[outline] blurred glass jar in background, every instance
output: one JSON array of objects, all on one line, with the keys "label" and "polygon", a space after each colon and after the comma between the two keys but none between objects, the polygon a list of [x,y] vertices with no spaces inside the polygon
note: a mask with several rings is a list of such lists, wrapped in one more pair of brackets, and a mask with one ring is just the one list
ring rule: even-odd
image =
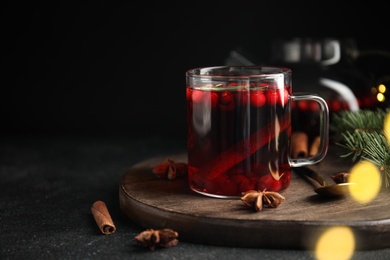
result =
[{"label": "blurred glass jar in background", "polygon": [[[317,93],[326,100],[329,107],[331,121],[333,114],[343,110],[357,111],[361,109],[373,109],[387,107],[390,99],[386,92],[386,86],[390,77],[385,75],[389,70],[378,71],[384,66],[379,65],[373,66],[378,59],[387,55],[385,51],[359,50],[354,39],[320,38],[290,38],[286,39],[275,39],[269,42],[269,47],[266,54],[261,57],[248,57],[248,51],[244,52],[242,48],[231,51],[225,62],[229,65],[252,65],[261,60],[262,65],[283,66],[291,68],[294,73],[294,84],[293,88],[295,92],[312,92]],[[294,131],[303,131],[309,134],[310,140],[318,135],[319,128],[318,123],[319,109],[317,103],[305,101],[297,101],[292,103],[293,111],[292,115],[295,127]]]}]

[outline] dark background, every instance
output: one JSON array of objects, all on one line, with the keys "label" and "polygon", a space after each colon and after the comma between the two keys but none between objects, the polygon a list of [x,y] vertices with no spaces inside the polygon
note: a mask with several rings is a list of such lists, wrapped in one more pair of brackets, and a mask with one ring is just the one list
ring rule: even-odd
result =
[{"label": "dark background", "polygon": [[342,2],[330,3],[326,1],[309,1],[305,4],[300,1],[179,1],[175,2],[159,1],[129,1],[117,3],[99,0],[74,4],[68,1],[54,1],[50,3],[9,1],[1,4],[1,86],[0,101],[1,133],[15,135],[98,135],[102,134],[125,135],[152,135],[185,138],[185,71],[193,67],[222,65],[232,49],[243,47],[254,55],[261,62],[266,62],[271,40],[279,38],[300,37],[330,37],[354,39],[359,49],[378,49],[389,50],[388,29],[390,24],[386,8],[372,1],[354,5],[338,6]]},{"label": "dark background", "polygon": [[[117,3],[101,0],[77,2],[54,0],[46,3],[42,1],[5,1],[0,3],[0,36],[1,46],[0,63],[0,221],[0,259],[7,259],[164,259],[240,259],[256,259],[260,256],[269,259],[313,259],[311,251],[229,248],[180,242],[177,247],[150,252],[136,246],[131,239],[144,229],[123,215],[118,202],[118,184],[128,169],[148,158],[180,153],[185,149],[186,131],[185,106],[185,71],[193,67],[222,65],[232,49],[243,47],[261,62],[267,61],[273,39],[296,37],[321,37],[353,38],[360,49],[390,49],[388,7],[367,0],[358,6],[356,1],[346,6],[339,6],[343,1],[332,3],[328,1],[233,1],[129,1]],[[90,212],[91,204],[97,200],[105,201],[118,229],[114,236],[101,236]],[[388,259],[389,249],[357,252],[353,259]],[[377,70],[378,62],[368,64],[369,69]],[[382,67],[385,73],[390,71],[385,61]],[[347,164],[337,162],[337,166],[344,168]]]}]

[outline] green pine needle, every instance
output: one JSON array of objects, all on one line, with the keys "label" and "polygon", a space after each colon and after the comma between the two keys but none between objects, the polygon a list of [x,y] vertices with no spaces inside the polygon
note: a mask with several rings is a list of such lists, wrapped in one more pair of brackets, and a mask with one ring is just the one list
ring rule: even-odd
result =
[{"label": "green pine needle", "polygon": [[345,153],[347,154],[339,155],[344,158],[347,157],[352,157],[352,161],[356,161],[362,157],[364,150],[365,146],[364,139],[362,136],[365,132],[352,132],[346,131],[345,133],[341,133],[341,137],[343,138],[343,142],[337,142],[338,145],[344,147],[349,152]]},{"label": "green pine needle", "polygon": [[390,186],[390,148],[383,131],[384,121],[386,115],[390,110],[376,109],[378,110],[360,110],[356,112],[348,111],[343,111],[334,115],[331,128],[337,135],[336,144],[346,149],[346,153],[339,156],[344,158],[351,157],[352,161],[367,160],[377,165],[382,175],[382,179],[386,188]]},{"label": "green pine needle", "polygon": [[366,146],[364,150],[364,155],[362,155],[362,159],[365,159],[372,162],[373,164],[377,165],[380,171],[386,188],[389,186],[390,178],[390,150],[386,139],[383,133],[374,132],[367,135]]}]

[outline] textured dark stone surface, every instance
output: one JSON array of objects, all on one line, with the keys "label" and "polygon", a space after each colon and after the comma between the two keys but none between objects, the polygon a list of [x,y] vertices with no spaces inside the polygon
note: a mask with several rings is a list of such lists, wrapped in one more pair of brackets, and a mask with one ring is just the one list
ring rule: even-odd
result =
[{"label": "textured dark stone surface", "polygon": [[[251,259],[314,259],[314,252],[294,250],[279,250],[221,247],[180,242],[177,246],[170,248],[159,248],[152,252],[135,244],[132,238],[143,230],[128,220],[120,210],[118,199],[118,183],[123,173],[133,165],[150,157],[180,152],[185,149],[185,141],[152,136],[141,138],[117,137],[94,137],[38,138],[34,137],[10,138],[3,138],[0,143],[0,259],[168,259],[236,259],[240,258]],[[92,216],[90,208],[95,200],[105,201],[117,228],[116,232],[110,236],[101,234]],[[390,255],[390,249],[356,252],[353,259],[387,259]]]}]

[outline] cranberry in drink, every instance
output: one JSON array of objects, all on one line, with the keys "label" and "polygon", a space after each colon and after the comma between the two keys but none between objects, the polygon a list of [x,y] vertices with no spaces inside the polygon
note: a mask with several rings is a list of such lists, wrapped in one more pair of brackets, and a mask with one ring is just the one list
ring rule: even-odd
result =
[{"label": "cranberry in drink", "polygon": [[291,131],[291,109],[289,97],[291,90],[289,83],[272,80],[268,82],[263,79],[256,82],[241,81],[217,82],[209,82],[205,84],[188,84],[186,89],[188,130],[188,179],[191,189],[199,193],[214,197],[240,197],[241,193],[250,190],[282,191],[288,187],[290,183],[289,146]]}]

